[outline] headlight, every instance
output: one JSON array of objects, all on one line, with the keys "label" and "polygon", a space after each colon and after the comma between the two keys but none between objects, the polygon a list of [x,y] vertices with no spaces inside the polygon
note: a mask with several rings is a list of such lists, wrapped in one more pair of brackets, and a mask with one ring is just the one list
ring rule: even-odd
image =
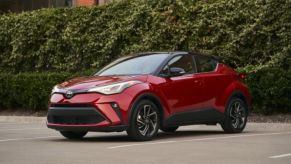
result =
[{"label": "headlight", "polygon": [[60,90],[57,84],[56,86],[54,86],[51,93],[60,92]]},{"label": "headlight", "polygon": [[115,94],[120,93],[125,90],[125,89],[130,87],[134,85],[142,83],[143,82],[137,81],[128,81],[126,82],[115,83],[113,84],[102,86],[98,86],[94,88],[89,89],[88,92],[96,92],[104,94]]}]

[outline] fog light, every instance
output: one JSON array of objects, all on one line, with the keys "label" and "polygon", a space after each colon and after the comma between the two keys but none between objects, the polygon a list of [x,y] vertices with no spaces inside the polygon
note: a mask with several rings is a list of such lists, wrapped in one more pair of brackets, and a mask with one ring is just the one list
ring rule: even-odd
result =
[{"label": "fog light", "polygon": [[113,103],[111,104],[112,108],[117,109],[119,109],[119,107],[117,103]]},{"label": "fog light", "polygon": [[117,103],[113,102],[112,104],[111,102],[111,106],[116,113],[119,117],[122,123],[123,121],[120,109],[119,105]]}]

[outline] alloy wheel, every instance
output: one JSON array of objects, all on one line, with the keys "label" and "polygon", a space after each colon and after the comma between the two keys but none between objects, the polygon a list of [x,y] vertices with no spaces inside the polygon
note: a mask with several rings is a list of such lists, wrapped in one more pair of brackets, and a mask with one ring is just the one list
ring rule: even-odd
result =
[{"label": "alloy wheel", "polygon": [[244,106],[242,105],[240,101],[237,101],[233,102],[233,103],[230,108],[230,115],[231,121],[233,128],[238,129],[242,128],[244,126],[246,119],[246,110]]},{"label": "alloy wheel", "polygon": [[138,131],[139,131],[141,135],[146,136],[152,136],[155,132],[158,127],[158,115],[156,111],[155,111],[151,105],[144,105],[142,109],[140,110],[139,110],[136,121],[137,121],[137,123]]}]

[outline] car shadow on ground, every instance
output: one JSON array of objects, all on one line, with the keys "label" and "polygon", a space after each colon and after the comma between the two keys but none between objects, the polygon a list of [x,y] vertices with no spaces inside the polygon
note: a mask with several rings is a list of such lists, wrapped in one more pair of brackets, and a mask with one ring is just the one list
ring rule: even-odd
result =
[{"label": "car shadow on ground", "polygon": [[[229,135],[231,134],[224,133],[223,131],[215,130],[179,130],[174,133],[169,133],[159,132],[153,141],[155,141],[155,142],[167,139],[189,138],[190,137],[205,137],[222,136]],[[111,135],[102,135],[101,133],[97,133],[100,134],[95,136],[93,135],[87,136],[80,140],[69,140],[64,138],[62,139],[52,139],[52,141],[59,142],[112,142],[140,142],[138,141],[133,140],[124,133],[115,133]],[[245,133],[249,133],[247,132],[242,132]],[[236,135],[237,134],[232,134],[232,135]]]}]

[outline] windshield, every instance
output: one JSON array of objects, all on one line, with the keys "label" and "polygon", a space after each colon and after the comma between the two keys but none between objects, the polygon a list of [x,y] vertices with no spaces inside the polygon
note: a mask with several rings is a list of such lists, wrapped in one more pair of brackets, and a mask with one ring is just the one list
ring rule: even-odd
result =
[{"label": "windshield", "polygon": [[[94,75],[104,76],[117,75],[133,75],[146,74],[150,74],[154,72],[159,66],[167,57],[169,55],[165,54],[153,54],[155,55],[150,55],[142,56],[126,59],[122,61],[117,64],[111,64],[103,69]],[[115,62],[112,63],[116,63],[116,60]]]}]

